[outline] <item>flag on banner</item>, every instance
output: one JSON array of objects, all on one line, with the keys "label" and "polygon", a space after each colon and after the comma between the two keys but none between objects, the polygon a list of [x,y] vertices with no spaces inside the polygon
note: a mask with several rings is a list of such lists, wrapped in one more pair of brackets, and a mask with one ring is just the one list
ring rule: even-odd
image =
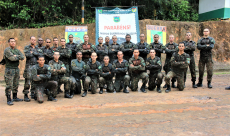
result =
[{"label": "flag on banner", "polygon": [[159,42],[163,44],[164,46],[166,43],[166,26],[149,25],[148,25],[146,25],[147,33],[147,43],[149,44],[153,42],[154,42],[154,38],[153,38],[155,34],[158,34],[159,36]]},{"label": "flag on banner", "polygon": [[65,38],[67,42],[66,43],[70,42],[69,41],[68,37],[69,37],[70,34],[72,34],[74,39],[73,38],[73,42],[78,44],[83,43],[84,39],[83,38],[84,34],[87,34],[87,26],[66,26],[65,29]]}]

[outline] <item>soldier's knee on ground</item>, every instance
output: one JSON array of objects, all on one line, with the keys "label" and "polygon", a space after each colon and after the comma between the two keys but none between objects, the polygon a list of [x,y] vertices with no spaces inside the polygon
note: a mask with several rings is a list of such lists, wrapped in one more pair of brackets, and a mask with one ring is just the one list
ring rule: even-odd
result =
[{"label": "soldier's knee on ground", "polygon": [[129,85],[130,81],[130,76],[129,75],[125,75],[124,79],[124,83],[125,85]]},{"label": "soldier's knee on ground", "polygon": [[106,80],[102,77],[99,78],[99,83],[102,83]]},{"label": "soldier's knee on ground", "polygon": [[178,85],[178,87],[179,91],[183,91],[184,89],[184,85],[182,84],[183,85]]}]

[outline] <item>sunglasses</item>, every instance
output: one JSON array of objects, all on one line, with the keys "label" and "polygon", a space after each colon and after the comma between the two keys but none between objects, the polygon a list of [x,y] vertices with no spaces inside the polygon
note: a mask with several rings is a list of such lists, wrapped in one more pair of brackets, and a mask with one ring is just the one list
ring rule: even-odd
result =
[{"label": "sunglasses", "polygon": [[70,37],[68,38],[72,38],[74,37]]},{"label": "sunglasses", "polygon": [[50,42],[45,42],[48,43],[52,43]]},{"label": "sunglasses", "polygon": [[42,40],[37,40],[40,41],[44,41]]}]

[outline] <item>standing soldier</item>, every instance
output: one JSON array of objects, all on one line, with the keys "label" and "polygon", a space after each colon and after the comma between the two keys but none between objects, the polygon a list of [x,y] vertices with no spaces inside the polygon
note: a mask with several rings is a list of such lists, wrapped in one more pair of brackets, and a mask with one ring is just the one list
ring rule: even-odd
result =
[{"label": "standing soldier", "polygon": [[71,49],[72,53],[71,60],[74,59],[76,59],[76,52],[77,44],[73,42],[73,36],[71,33],[69,36],[69,43],[66,43],[66,47]]},{"label": "standing soldier", "polygon": [[110,40],[109,36],[107,36],[105,37],[105,41],[104,46],[105,44],[108,48],[110,44],[109,45]]},{"label": "standing soldier", "polygon": [[44,56],[39,56],[38,60],[38,64],[34,65],[31,69],[32,78],[35,86],[35,93],[36,91],[35,100],[36,100],[40,103],[43,103],[44,99],[43,94],[45,89],[47,90],[48,100],[49,101],[56,101],[54,102],[58,101],[55,99],[57,91],[57,82],[55,81],[49,81],[49,80],[51,77],[51,69],[49,65],[43,64],[45,63]]},{"label": "standing soldier", "polygon": [[129,93],[128,89],[127,91],[127,86],[129,85],[130,81],[130,76],[125,73],[128,71],[128,67],[129,65],[128,61],[123,59],[123,53],[122,51],[118,51],[117,54],[118,59],[114,61],[113,62],[113,72],[116,73],[114,87],[115,87],[115,91],[118,92],[120,92],[123,88],[123,92],[125,93]]},{"label": "standing soldier", "polygon": [[25,78],[24,91],[23,89],[24,97],[24,101],[28,102],[31,100],[28,97],[29,90],[30,88],[30,83],[31,85],[31,98],[34,99],[35,91],[34,85],[32,80],[32,83],[31,80],[31,76],[30,69],[33,65],[37,64],[38,56],[42,56],[43,54],[42,50],[39,48],[35,46],[36,40],[37,39],[33,36],[31,36],[30,39],[31,44],[26,46],[25,45],[24,51],[26,58],[26,64],[23,76]]},{"label": "standing soldier", "polygon": [[[7,104],[11,106],[12,105],[14,100],[15,102],[22,101],[24,100],[18,98],[17,96],[19,83],[20,73],[20,71],[18,67],[19,65],[19,60],[24,60],[24,56],[19,50],[15,48],[16,43],[14,38],[10,38],[8,41],[9,45],[9,47],[8,47],[4,50],[4,54],[3,58],[5,61],[5,74],[4,76],[6,85],[5,94],[7,98]],[[13,94],[13,101],[11,100],[11,90]]]},{"label": "standing soldier", "polygon": [[45,64],[48,64],[50,60],[51,61],[53,58],[53,51],[50,47],[51,43],[51,39],[46,39],[46,46],[44,46],[40,49],[43,51],[43,54],[45,58]]},{"label": "standing soldier", "polygon": [[53,38],[53,43],[54,43],[52,47],[51,48],[53,51],[57,51],[55,50],[59,47],[58,42],[58,38],[56,37]]},{"label": "standing soldier", "polygon": [[95,94],[97,89],[97,85],[100,72],[99,68],[100,70],[101,66],[100,68],[100,62],[96,61],[97,57],[97,54],[94,52],[93,54],[92,52],[91,59],[90,58],[87,64],[87,66],[89,70],[87,70],[87,77],[85,79],[84,85],[85,89],[83,94],[82,97],[85,97],[87,94],[88,89],[89,91],[89,87],[91,84],[91,90],[92,94]]},{"label": "standing soldier", "polygon": [[149,46],[145,41],[145,34],[140,34],[140,39],[141,41],[136,44],[137,48],[138,48],[140,53],[140,57],[142,57],[146,62],[147,56],[149,53]]},{"label": "standing soldier", "polygon": [[[170,35],[169,38],[169,44],[168,42],[165,46],[166,50],[165,48],[166,58],[165,63],[163,68],[165,72],[166,76],[170,70],[171,72],[171,58],[174,52],[175,53],[178,49],[178,43],[177,45],[174,41],[174,35]],[[175,78],[172,78],[172,88],[176,88],[175,84],[176,80]],[[166,88],[166,84],[165,84],[163,88]]]},{"label": "standing soldier", "polygon": [[129,68],[132,73],[131,85],[130,87],[132,91],[137,91],[138,87],[138,83],[140,79],[142,79],[142,83],[143,83],[140,90],[145,93],[146,93],[146,92],[145,88],[148,81],[148,75],[145,71],[145,62],[143,58],[141,57],[139,57],[139,51],[138,49],[134,49],[133,55],[134,55],[133,57],[129,59]]},{"label": "standing soldier", "polygon": [[100,61],[98,62],[103,63],[104,56],[108,55],[108,47],[104,44],[103,43],[103,39],[104,38],[100,37],[98,39],[99,44],[97,45],[96,46],[96,52],[98,55],[97,61]]},{"label": "standing soldier", "polygon": [[160,35],[156,34],[154,36],[154,42],[150,44],[150,49],[155,49],[156,55],[157,57],[161,58],[161,53],[163,53],[163,48],[162,50],[163,44],[159,42],[159,36]]},{"label": "standing soldier", "polygon": [[39,48],[43,47],[43,44],[44,42],[42,38],[38,38],[38,45],[35,45]]},{"label": "standing soldier", "polygon": [[51,69],[51,81],[56,81],[58,84],[59,91],[60,89],[61,84],[64,84],[64,88],[65,92],[64,94],[64,98],[73,98],[73,92],[70,93],[69,90],[70,92],[70,85],[73,84],[70,79],[70,77],[67,77],[65,76],[66,70],[65,64],[61,61],[59,60],[60,54],[59,56],[59,52],[54,52],[54,59],[50,61],[49,60],[49,65]]},{"label": "standing soldier", "polygon": [[131,36],[132,35],[128,34],[126,36],[126,42],[122,43],[120,47],[122,52],[124,53],[124,59],[127,60],[128,60],[132,57],[133,53],[133,49],[137,47],[136,46],[135,44],[131,42]]},{"label": "standing soldier", "polygon": [[100,89],[99,94],[102,94],[103,93],[103,89],[105,84],[107,85],[107,92],[112,92],[110,93],[114,92],[113,78],[114,76],[113,72],[112,65],[113,64],[109,63],[109,58],[108,56],[104,56],[104,63],[101,64],[101,68],[99,69],[100,71],[99,85]]},{"label": "standing soldier", "polygon": [[197,85],[197,87],[201,87],[203,86],[202,81],[203,83],[203,78],[205,66],[206,65],[207,70],[207,74],[208,88],[212,88],[211,81],[212,81],[213,69],[212,52],[212,48],[213,50],[215,42],[214,38],[210,37],[209,38],[210,30],[208,29],[204,29],[203,33],[204,35],[204,37],[199,40],[197,44],[197,47],[200,51],[199,69],[199,81]]},{"label": "standing soldier", "polygon": [[[146,69],[150,70],[149,79],[149,86],[148,88],[150,91],[155,89],[155,88],[157,84],[157,92],[160,93],[161,93],[160,86],[161,86],[163,77],[164,77],[162,73],[161,72],[162,67],[161,63],[161,59],[155,55],[156,53],[154,49],[150,49],[150,56],[151,57],[147,58],[146,63]],[[157,78],[157,82],[156,80]]]},{"label": "standing soldier", "polygon": [[183,91],[184,87],[184,72],[186,68],[187,70],[187,68],[190,63],[190,59],[189,55],[184,52],[184,49],[185,47],[183,42],[182,42],[180,43],[179,44],[179,52],[175,52],[172,57],[171,59],[172,69],[167,75],[166,74],[165,80],[167,87],[168,88],[164,91],[167,93],[171,91],[170,83],[170,79],[176,77],[174,78],[178,78],[177,79],[178,84],[177,85],[180,91]]},{"label": "standing soldier", "polygon": [[89,37],[86,33],[83,37],[84,39],[84,43],[81,43],[78,47],[77,45],[76,52],[80,51],[80,53],[81,51],[83,55],[82,59],[86,64],[89,60],[91,55],[95,50],[95,46],[92,44],[88,42],[89,38]]},{"label": "standing soldier", "polygon": [[117,59],[117,52],[120,51],[120,46],[117,42],[117,36],[115,35],[112,36],[113,43],[111,45],[110,44],[108,48],[109,52],[110,63],[114,63],[112,62]]},{"label": "standing soldier", "polygon": [[[191,75],[191,80],[193,83],[193,88],[197,88],[197,87],[196,83],[195,85],[196,77],[195,65],[194,52],[196,48],[196,44],[195,42],[191,40],[192,36],[193,35],[189,32],[186,33],[186,39],[188,40],[184,41],[184,43],[185,47],[184,52],[188,54],[189,54],[190,58],[190,62],[189,67]],[[186,82],[187,68],[185,71],[184,78],[184,82]]]}]

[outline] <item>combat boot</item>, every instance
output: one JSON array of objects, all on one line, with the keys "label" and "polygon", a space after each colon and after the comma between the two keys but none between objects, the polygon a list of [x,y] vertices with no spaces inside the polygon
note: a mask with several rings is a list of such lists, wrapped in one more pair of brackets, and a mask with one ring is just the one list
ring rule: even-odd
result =
[{"label": "combat boot", "polygon": [[64,96],[64,98],[70,98],[71,99],[72,98],[68,92],[69,91],[65,91]]},{"label": "combat boot", "polygon": [[212,88],[211,81],[208,81],[208,88]]},{"label": "combat boot", "polygon": [[[35,99],[35,93],[33,92],[31,92],[31,99]],[[45,92],[45,91],[44,90],[44,92]]]},{"label": "combat boot", "polygon": [[24,94],[24,101],[26,102],[30,102],[30,100],[28,96],[28,94]]},{"label": "combat boot", "polygon": [[74,90],[70,90],[70,95],[72,99],[74,96]]},{"label": "combat boot", "polygon": [[204,80],[199,80],[199,83],[198,81],[197,87],[202,87],[203,86],[202,81]]},{"label": "combat boot", "polygon": [[193,88],[197,88],[197,84],[196,86],[195,81],[193,81]]},{"label": "combat boot", "polygon": [[148,88],[149,91],[153,91],[156,87],[156,85],[154,85],[153,88],[149,87]]},{"label": "combat boot", "polygon": [[226,87],[225,90],[230,90],[230,86],[228,87]]},{"label": "combat boot", "polygon": [[157,85],[157,92],[160,93],[161,93],[160,86],[161,85]]},{"label": "combat boot", "polygon": [[140,89],[143,93],[147,93],[147,91],[145,89],[145,85],[143,84]]},{"label": "combat boot", "polygon": [[171,91],[171,89],[170,85],[167,85],[167,89],[164,91],[167,93]]},{"label": "combat boot", "polygon": [[52,101],[56,102],[57,100],[58,99],[53,98],[51,94],[49,97],[48,95],[48,100],[46,101]]},{"label": "combat boot", "polygon": [[10,105],[14,105],[11,99],[11,95],[7,95],[7,105],[12,106]]},{"label": "combat boot", "polygon": [[17,102],[22,101],[24,100],[22,99],[17,98],[17,93],[13,93],[13,101]]},{"label": "combat boot", "polygon": [[127,91],[127,86],[125,84],[124,87],[123,92],[125,93],[129,93],[128,89]]},{"label": "combat boot", "polygon": [[172,81],[172,88],[177,88],[175,85],[175,81]]},{"label": "combat boot", "polygon": [[57,94],[62,93],[64,92],[59,88],[58,87]]},{"label": "combat boot", "polygon": [[101,87],[99,93],[99,94],[103,94],[103,87]]},{"label": "combat boot", "polygon": [[87,90],[84,90],[84,94],[83,92],[82,97],[88,96],[87,95]]},{"label": "combat boot", "polygon": [[167,87],[166,83],[163,87],[163,88],[167,88]]}]

